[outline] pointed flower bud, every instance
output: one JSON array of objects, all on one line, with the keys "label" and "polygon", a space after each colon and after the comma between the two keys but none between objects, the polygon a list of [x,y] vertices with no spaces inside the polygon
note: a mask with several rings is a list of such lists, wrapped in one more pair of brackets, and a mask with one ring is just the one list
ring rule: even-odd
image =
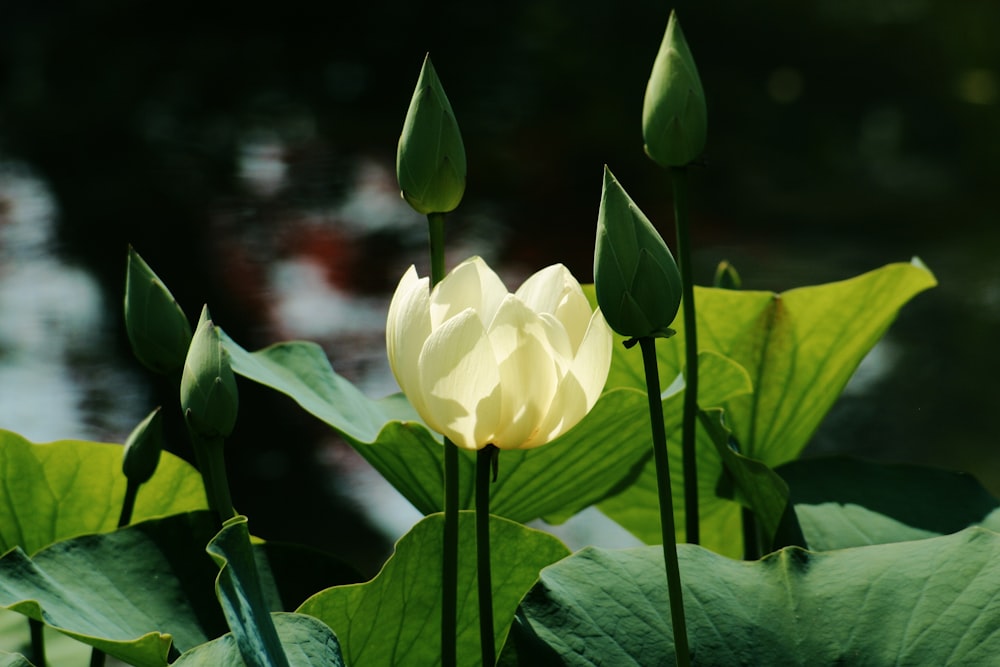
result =
[{"label": "pointed flower bud", "polygon": [[623,336],[637,338],[649,336],[668,337],[675,333],[669,326],[675,318],[681,301],[682,290],[680,273],[673,257],[662,238],[643,213],[629,197],[606,166],[604,184],[599,214],[595,252],[594,273],[597,301],[610,327]]},{"label": "pointed flower bud", "polygon": [[715,274],[713,282],[714,287],[731,290],[737,290],[741,289],[741,278],[735,267],[728,260],[723,260],[718,265]]},{"label": "pointed flower bud", "polygon": [[184,365],[181,383],[181,407],[190,428],[199,435],[206,438],[226,437],[233,431],[238,411],[238,395],[235,377],[231,368],[228,352],[223,347],[219,330],[211,320],[206,306],[199,321],[199,325],[192,339]]},{"label": "pointed flower bud", "polygon": [[123,454],[123,473],[130,482],[136,484],[143,484],[151,478],[158,464],[163,445],[163,433],[161,409],[157,407],[141,422],[133,430],[126,441]]},{"label": "pointed flower bud", "polygon": [[128,255],[124,307],[126,330],[134,353],[140,362],[155,372],[166,374],[179,369],[182,365],[192,337],[192,331],[187,318],[168,289],[136,251],[130,247]]},{"label": "pointed flower bud", "polygon": [[613,338],[599,308],[593,312],[578,282],[562,264],[551,265],[531,276],[512,294],[483,260],[475,256],[459,265],[434,287],[412,267],[403,275],[389,307],[386,336],[389,363],[401,388],[424,422],[460,447],[476,451],[492,444],[500,449],[526,449],[544,445],[575,426],[598,401],[609,372]]},{"label": "pointed flower bud", "polygon": [[675,14],[671,12],[667,27],[648,82],[643,103],[642,125],[646,154],[663,167],[684,167],[698,157],[704,149],[707,129],[707,115],[704,93],[694,60]]},{"label": "pointed flower bud", "polygon": [[450,212],[458,206],[464,194],[466,179],[466,157],[462,137],[451,106],[428,55],[425,59],[406,117],[397,150],[397,177],[403,198],[417,211],[422,214]]}]

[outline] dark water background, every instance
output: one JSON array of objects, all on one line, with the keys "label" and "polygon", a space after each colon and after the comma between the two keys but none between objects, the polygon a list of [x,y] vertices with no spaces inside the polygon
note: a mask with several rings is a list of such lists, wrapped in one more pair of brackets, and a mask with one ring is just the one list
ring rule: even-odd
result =
[{"label": "dark water background", "polygon": [[[193,320],[207,301],[217,322],[249,349],[291,337],[321,341],[337,369],[375,396],[395,389],[384,359],[382,329],[387,298],[408,263],[426,264],[424,223],[399,200],[393,173],[396,142],[423,56],[430,51],[462,127],[469,159],[469,187],[461,208],[449,218],[449,265],[477,252],[499,267],[511,285],[545,264],[560,261],[588,282],[603,164],[607,164],[668,240],[673,238],[667,178],[642,153],[640,121],[642,92],[669,13],[666,3],[539,0],[502,3],[262,3],[138,3],[51,0],[5,4],[0,30],[0,372],[0,425],[39,440],[78,436],[119,442],[153,404],[176,404],[175,389],[148,377],[129,355],[120,316],[126,244],[132,243],[166,281]],[[807,455],[837,452],[972,470],[995,492],[1000,491],[996,422],[998,381],[1000,157],[1000,5],[987,1],[901,0],[676,4],[701,72],[710,114],[706,164],[692,174],[696,282],[708,284],[717,261],[727,258],[739,268],[746,288],[779,290],[840,279],[919,254],[942,284],[916,299],[865,363],[810,445]],[[386,555],[389,540],[410,518],[348,449],[286,400],[244,383],[241,420],[230,447],[235,501],[263,538],[300,540],[314,525],[311,542],[343,554],[369,572]],[[178,423],[172,423],[176,447],[186,457]]]}]

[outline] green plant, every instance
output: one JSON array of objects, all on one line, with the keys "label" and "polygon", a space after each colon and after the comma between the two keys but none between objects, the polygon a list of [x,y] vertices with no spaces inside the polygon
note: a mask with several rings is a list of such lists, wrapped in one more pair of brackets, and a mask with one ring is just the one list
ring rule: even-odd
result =
[{"label": "green plant", "polygon": [[[594,285],[581,289],[555,268],[516,295],[480,289],[486,272],[473,261],[444,282],[444,213],[458,205],[465,188],[464,151],[450,104],[427,60],[410,112],[432,120],[405,122],[398,173],[405,197],[429,218],[432,278],[406,274],[390,317],[389,354],[406,395],[372,399],[335,372],[317,344],[289,341],[249,353],[204,314],[194,333],[161,279],[130,249],[126,309],[130,340],[145,365],[175,379],[200,470],[159,449],[155,414],[138,428],[128,447],[77,441],[37,444],[0,430],[0,606],[27,618],[32,661],[4,643],[0,664],[41,666],[46,629],[55,629],[83,646],[139,666],[249,665],[620,664],[986,664],[1000,648],[997,558],[999,503],[969,477],[918,467],[883,466],[840,460],[796,460],[856,368],[907,302],[936,282],[920,261],[893,264],[847,280],[776,293],[693,286],[648,222],[608,172]],[[403,537],[379,574],[367,583],[327,554],[251,539],[249,518],[233,512],[222,451],[237,414],[236,376],[285,394],[339,434],[426,516]],[[651,546],[619,551],[588,548],[573,554],[554,536],[522,525],[536,519],[558,523],[593,505]],[[701,151],[704,136],[657,146],[680,125],[706,130],[702,110],[686,121],[670,107],[677,95],[652,81],[666,105],[650,115],[647,151],[671,169],[684,168]],[[677,68],[690,91],[698,77],[688,47],[665,38],[666,54],[650,79]],[[430,303],[448,288],[477,297],[440,302],[458,309],[431,326]],[[551,363],[550,386],[494,394],[503,382],[527,387],[532,371]],[[467,377],[488,363],[462,365],[469,349],[498,356],[495,376]],[[588,338],[604,321],[592,311],[599,302],[613,330],[610,355]],[[432,356],[424,348],[440,326],[454,336]],[[494,446],[502,448],[502,473],[489,482]],[[736,271],[722,267],[719,281],[739,288]],[[441,366],[453,362],[466,375],[452,379]],[[500,343],[491,340],[493,327],[507,327]],[[508,306],[472,308],[492,299]],[[666,37],[680,34],[673,17]],[[642,356],[625,349],[638,341]]]}]

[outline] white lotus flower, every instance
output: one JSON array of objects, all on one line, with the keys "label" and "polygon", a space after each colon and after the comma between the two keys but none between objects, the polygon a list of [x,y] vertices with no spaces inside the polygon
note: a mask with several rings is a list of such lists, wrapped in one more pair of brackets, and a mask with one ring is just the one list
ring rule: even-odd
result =
[{"label": "white lotus flower", "polygon": [[605,384],[611,360],[612,334],[599,309],[592,312],[578,282],[561,263],[534,273],[513,295],[480,257],[473,257],[458,266],[430,291],[428,277],[420,278],[412,265],[402,277],[389,308],[386,334],[389,363],[401,388],[424,422],[462,448],[477,450],[491,443],[501,449],[526,449],[546,444],[578,423],[595,404]]}]

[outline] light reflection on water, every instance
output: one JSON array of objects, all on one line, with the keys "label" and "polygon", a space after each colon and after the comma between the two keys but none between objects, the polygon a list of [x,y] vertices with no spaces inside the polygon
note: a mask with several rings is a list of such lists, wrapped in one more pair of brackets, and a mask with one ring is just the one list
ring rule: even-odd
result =
[{"label": "light reflection on water", "polygon": [[[141,418],[142,392],[136,378],[114,361],[107,334],[104,298],[96,281],[86,270],[63,263],[56,254],[55,229],[56,207],[45,185],[19,164],[0,165],[0,428],[15,431],[37,442],[68,438],[119,439]],[[114,410],[95,409],[113,404]]]}]

